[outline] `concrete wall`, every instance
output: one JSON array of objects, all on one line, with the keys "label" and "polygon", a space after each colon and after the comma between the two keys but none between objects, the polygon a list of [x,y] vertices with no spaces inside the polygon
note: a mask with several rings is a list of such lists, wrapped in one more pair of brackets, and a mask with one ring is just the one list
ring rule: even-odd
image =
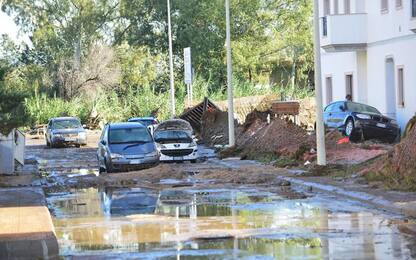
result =
[{"label": "concrete wall", "polygon": [[13,130],[8,136],[0,135],[0,174],[13,174],[15,170],[15,162],[19,163],[24,166],[25,139],[24,134],[18,130]]}]

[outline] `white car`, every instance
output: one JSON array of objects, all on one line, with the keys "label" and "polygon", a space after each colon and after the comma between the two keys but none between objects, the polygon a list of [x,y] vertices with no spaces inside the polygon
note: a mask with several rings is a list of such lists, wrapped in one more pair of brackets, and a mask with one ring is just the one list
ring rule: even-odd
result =
[{"label": "white car", "polygon": [[171,119],[173,120],[168,120],[161,123],[157,126],[154,132],[154,138],[158,149],[161,155],[160,161],[189,161],[193,163],[198,159],[198,147],[195,139],[193,135],[193,128],[187,121],[179,119]]}]

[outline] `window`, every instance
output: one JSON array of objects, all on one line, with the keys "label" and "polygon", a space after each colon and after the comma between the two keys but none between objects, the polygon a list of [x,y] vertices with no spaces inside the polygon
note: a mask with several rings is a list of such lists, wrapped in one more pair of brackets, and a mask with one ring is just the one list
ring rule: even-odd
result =
[{"label": "window", "polygon": [[344,13],[346,14],[350,14],[351,12],[351,4],[350,0],[344,0]]},{"label": "window", "polygon": [[404,96],[404,71],[403,67],[399,67],[398,70],[398,105],[402,107],[406,106],[405,105]]},{"label": "window", "polygon": [[401,8],[402,6],[402,0],[396,0],[396,8]]},{"label": "window", "polygon": [[415,18],[416,18],[416,0],[410,0],[412,1],[411,3],[412,13],[412,17]]},{"label": "window", "polygon": [[326,103],[329,104],[332,102],[333,98],[333,92],[332,77],[326,77]]},{"label": "window", "polygon": [[338,0],[334,0],[334,14],[339,14],[339,4]]},{"label": "window", "polygon": [[331,11],[330,4],[330,0],[324,0],[324,16],[326,16],[330,14],[330,9]]},{"label": "window", "polygon": [[353,89],[353,75],[351,74],[347,74],[346,77],[346,96],[351,95],[352,99],[353,100],[354,100]]},{"label": "window", "polygon": [[381,11],[384,12],[388,12],[388,0],[381,0]]},{"label": "window", "polygon": [[328,30],[327,17],[325,16],[326,17],[322,17],[322,33],[324,37],[328,35]]}]

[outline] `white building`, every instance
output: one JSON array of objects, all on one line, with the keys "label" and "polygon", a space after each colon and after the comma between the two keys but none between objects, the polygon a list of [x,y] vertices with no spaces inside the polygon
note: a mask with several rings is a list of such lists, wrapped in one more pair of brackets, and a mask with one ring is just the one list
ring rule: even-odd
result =
[{"label": "white building", "polygon": [[338,100],[344,100],[347,94],[351,94],[354,101],[365,103],[378,108],[382,113],[397,119],[402,129],[404,129],[408,121],[416,112],[416,0],[320,0],[322,63],[323,95],[325,104]]}]

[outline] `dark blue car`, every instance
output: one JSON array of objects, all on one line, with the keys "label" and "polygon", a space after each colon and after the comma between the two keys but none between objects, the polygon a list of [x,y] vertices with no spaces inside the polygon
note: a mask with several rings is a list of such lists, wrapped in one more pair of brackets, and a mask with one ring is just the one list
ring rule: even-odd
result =
[{"label": "dark blue car", "polygon": [[129,170],[148,168],[158,164],[160,156],[152,136],[149,132],[146,126],[139,123],[129,122],[131,123],[121,123],[107,124],[103,131],[99,142],[97,155],[99,163],[100,172],[128,171]]},{"label": "dark blue car", "polygon": [[389,142],[394,142],[400,140],[400,128],[394,119],[384,116],[375,108],[364,104],[347,101],[338,101],[327,106],[324,111],[324,120],[325,126],[329,129],[337,129],[343,132],[344,135],[353,139],[358,140],[376,139],[385,140]]}]

